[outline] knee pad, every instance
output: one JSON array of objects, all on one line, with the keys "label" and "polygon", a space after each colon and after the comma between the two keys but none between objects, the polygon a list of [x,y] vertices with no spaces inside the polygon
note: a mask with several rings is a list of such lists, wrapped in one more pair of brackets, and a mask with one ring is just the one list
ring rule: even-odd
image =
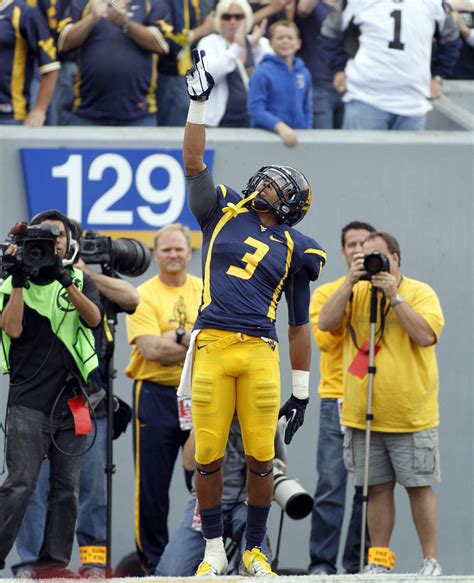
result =
[{"label": "knee pad", "polygon": [[196,444],[195,460],[197,465],[207,465],[223,457],[226,443],[223,444],[219,443],[218,435],[217,432],[210,429],[200,428],[195,432]]}]

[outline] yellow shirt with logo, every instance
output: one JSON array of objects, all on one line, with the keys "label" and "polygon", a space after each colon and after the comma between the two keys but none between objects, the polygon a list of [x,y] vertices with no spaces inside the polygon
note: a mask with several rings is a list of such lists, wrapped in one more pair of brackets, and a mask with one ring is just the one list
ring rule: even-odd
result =
[{"label": "yellow shirt with logo", "polygon": [[335,281],[330,282],[319,287],[315,291],[312,297],[310,307],[310,317],[315,341],[320,351],[320,380],[318,391],[320,398],[343,398],[343,355],[344,333],[343,326],[340,330],[332,332],[326,332],[319,329],[318,325],[319,315],[322,308],[328,299],[332,296],[345,280],[345,276]]},{"label": "yellow shirt with logo", "polygon": [[[390,308],[387,313],[382,339],[377,341],[381,348],[375,357],[376,372],[374,376],[372,413],[373,417],[371,430],[384,432],[414,432],[436,427],[439,423],[438,395],[439,383],[435,346],[422,347],[411,340],[408,334],[401,325],[394,310]],[[368,374],[362,379],[347,371],[357,352],[348,327],[349,319],[355,333],[358,346],[369,340],[371,287],[369,282],[358,282],[353,289],[352,312],[347,308],[344,321],[346,330],[344,340],[343,362],[344,380],[344,400],[342,424],[359,429],[365,429],[368,385]],[[403,276],[398,290],[410,307],[423,317],[432,329],[438,340],[444,325],[444,319],[439,300],[432,288],[424,283]],[[380,308],[378,306],[376,330],[380,328]],[[379,306],[382,294],[378,293]]]},{"label": "yellow shirt with logo", "polygon": [[135,342],[138,337],[146,335],[160,335],[168,331],[182,328],[192,331],[201,301],[202,287],[202,279],[188,274],[184,285],[179,287],[172,287],[165,285],[157,275],[137,288],[141,301],[133,314],[126,317],[126,323],[129,343],[133,345],[130,362],[125,372],[128,376],[136,380],[149,381],[169,386],[175,387],[179,385],[183,362],[171,363],[162,363],[145,359],[140,352]]}]

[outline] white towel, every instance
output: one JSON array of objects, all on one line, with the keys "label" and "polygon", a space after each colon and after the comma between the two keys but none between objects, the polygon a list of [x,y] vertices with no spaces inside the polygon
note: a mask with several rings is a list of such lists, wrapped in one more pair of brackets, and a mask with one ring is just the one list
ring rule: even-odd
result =
[{"label": "white towel", "polygon": [[191,383],[192,377],[193,361],[194,347],[196,338],[200,331],[200,329],[196,329],[191,334],[189,346],[186,354],[184,363],[181,375],[180,382],[177,392],[177,395],[183,397],[191,397]]}]

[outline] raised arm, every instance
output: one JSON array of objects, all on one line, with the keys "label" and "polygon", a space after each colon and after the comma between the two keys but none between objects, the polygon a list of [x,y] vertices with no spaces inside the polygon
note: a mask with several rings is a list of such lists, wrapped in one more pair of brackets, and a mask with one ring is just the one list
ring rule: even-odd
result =
[{"label": "raised arm", "polygon": [[186,79],[188,91],[191,101],[188,114],[183,143],[183,159],[187,177],[195,176],[205,170],[206,166],[204,162],[205,138],[205,127],[204,123],[206,102],[208,99],[214,85],[214,80],[205,67],[204,61],[205,51],[194,49],[192,52],[193,66],[186,74]]}]

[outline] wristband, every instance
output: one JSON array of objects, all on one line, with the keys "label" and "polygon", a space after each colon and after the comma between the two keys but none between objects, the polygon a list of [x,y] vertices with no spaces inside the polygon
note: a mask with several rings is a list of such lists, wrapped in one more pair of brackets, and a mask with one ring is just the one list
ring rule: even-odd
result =
[{"label": "wristband", "polygon": [[187,119],[187,122],[191,123],[196,124],[204,125],[205,121],[205,115],[206,103],[204,100],[202,101],[191,100],[190,102]]},{"label": "wristband", "polygon": [[292,373],[292,394],[297,398],[303,400],[309,398],[309,371],[293,370]]}]

